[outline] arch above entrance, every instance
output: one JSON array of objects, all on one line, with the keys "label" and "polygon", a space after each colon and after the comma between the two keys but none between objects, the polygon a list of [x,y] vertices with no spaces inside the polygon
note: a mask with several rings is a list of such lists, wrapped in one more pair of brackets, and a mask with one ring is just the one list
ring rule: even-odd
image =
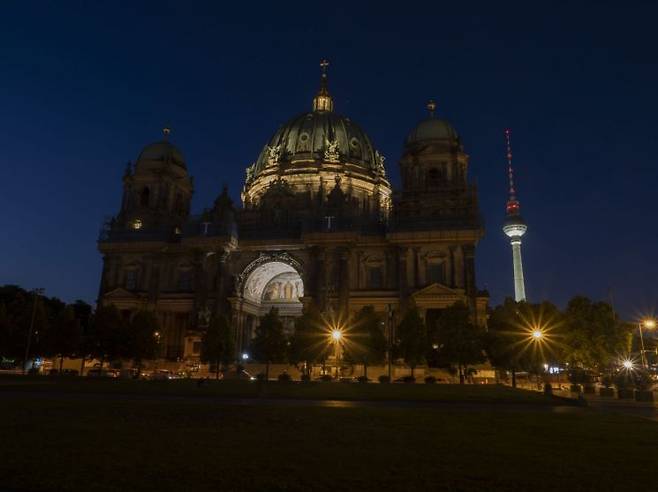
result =
[{"label": "arch above entrance", "polygon": [[[303,287],[303,272],[301,263],[295,258],[286,252],[276,252],[272,253],[262,253],[258,258],[251,262],[237,278],[237,291],[242,297],[251,301],[259,303],[263,301],[263,296],[266,288],[271,281],[279,276],[281,278],[298,276],[301,284]],[[299,297],[303,296],[303,292],[298,289]]]}]

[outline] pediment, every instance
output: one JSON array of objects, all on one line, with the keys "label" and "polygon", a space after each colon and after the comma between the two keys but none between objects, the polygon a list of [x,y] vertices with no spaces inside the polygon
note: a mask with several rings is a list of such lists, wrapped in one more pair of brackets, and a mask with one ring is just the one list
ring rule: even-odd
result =
[{"label": "pediment", "polygon": [[416,292],[411,295],[412,298],[425,298],[448,297],[453,298],[458,297],[462,298],[463,294],[462,292],[450,288],[444,285],[438,283],[434,283]]},{"label": "pediment", "polygon": [[108,300],[113,299],[135,299],[140,297],[133,292],[121,287],[108,291],[102,298]]}]

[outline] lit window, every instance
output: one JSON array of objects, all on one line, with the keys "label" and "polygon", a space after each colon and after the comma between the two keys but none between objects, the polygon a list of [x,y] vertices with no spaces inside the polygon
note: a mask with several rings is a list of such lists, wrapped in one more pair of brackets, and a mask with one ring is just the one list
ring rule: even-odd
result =
[{"label": "lit window", "polygon": [[141,220],[142,219],[136,219],[132,221],[131,227],[135,230],[139,230],[142,228],[143,224]]}]

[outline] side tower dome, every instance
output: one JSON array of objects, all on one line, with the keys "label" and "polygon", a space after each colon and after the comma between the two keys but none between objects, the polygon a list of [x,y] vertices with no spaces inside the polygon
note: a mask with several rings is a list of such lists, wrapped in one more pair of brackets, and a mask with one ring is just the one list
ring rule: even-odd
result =
[{"label": "side tower dome", "polygon": [[472,229],[480,229],[480,223],[475,186],[469,183],[467,174],[469,157],[465,152],[458,133],[447,120],[435,117],[436,105],[431,99],[427,105],[429,115],[419,123],[407,136],[400,162],[402,189],[396,196],[395,212],[396,220],[396,227],[401,228],[442,223],[463,226]]},{"label": "side tower dome", "polygon": [[124,175],[124,191],[121,210],[117,218],[118,226],[123,229],[138,231],[169,231],[178,233],[189,214],[193,189],[192,180],[188,173],[183,155],[169,140],[170,128],[163,128],[163,141],[149,144],[141,151],[134,167],[129,164]]}]

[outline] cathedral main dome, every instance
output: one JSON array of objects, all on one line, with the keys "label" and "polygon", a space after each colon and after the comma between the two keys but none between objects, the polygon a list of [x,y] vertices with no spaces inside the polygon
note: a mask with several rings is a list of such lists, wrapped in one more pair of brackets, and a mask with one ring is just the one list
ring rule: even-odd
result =
[{"label": "cathedral main dome", "polygon": [[337,185],[348,196],[359,201],[365,207],[387,210],[390,206],[391,188],[386,176],[384,158],[375,148],[371,140],[361,127],[349,118],[335,113],[333,100],[328,91],[327,84],[326,65],[321,65],[323,69],[320,89],[313,100],[312,111],[297,115],[281,126],[268,141],[253,164],[246,169],[246,178],[242,196],[245,207],[257,206],[266,192],[274,185],[285,185],[292,193],[323,197]]},{"label": "cathedral main dome", "polygon": [[279,128],[262,150],[253,170],[255,177],[268,166],[272,152],[276,151],[279,157],[278,166],[286,166],[298,162],[321,161],[326,160],[333,163],[343,163],[361,167],[365,173],[378,173],[378,156],[369,137],[359,126],[349,118],[330,111],[314,111],[297,115]]}]

